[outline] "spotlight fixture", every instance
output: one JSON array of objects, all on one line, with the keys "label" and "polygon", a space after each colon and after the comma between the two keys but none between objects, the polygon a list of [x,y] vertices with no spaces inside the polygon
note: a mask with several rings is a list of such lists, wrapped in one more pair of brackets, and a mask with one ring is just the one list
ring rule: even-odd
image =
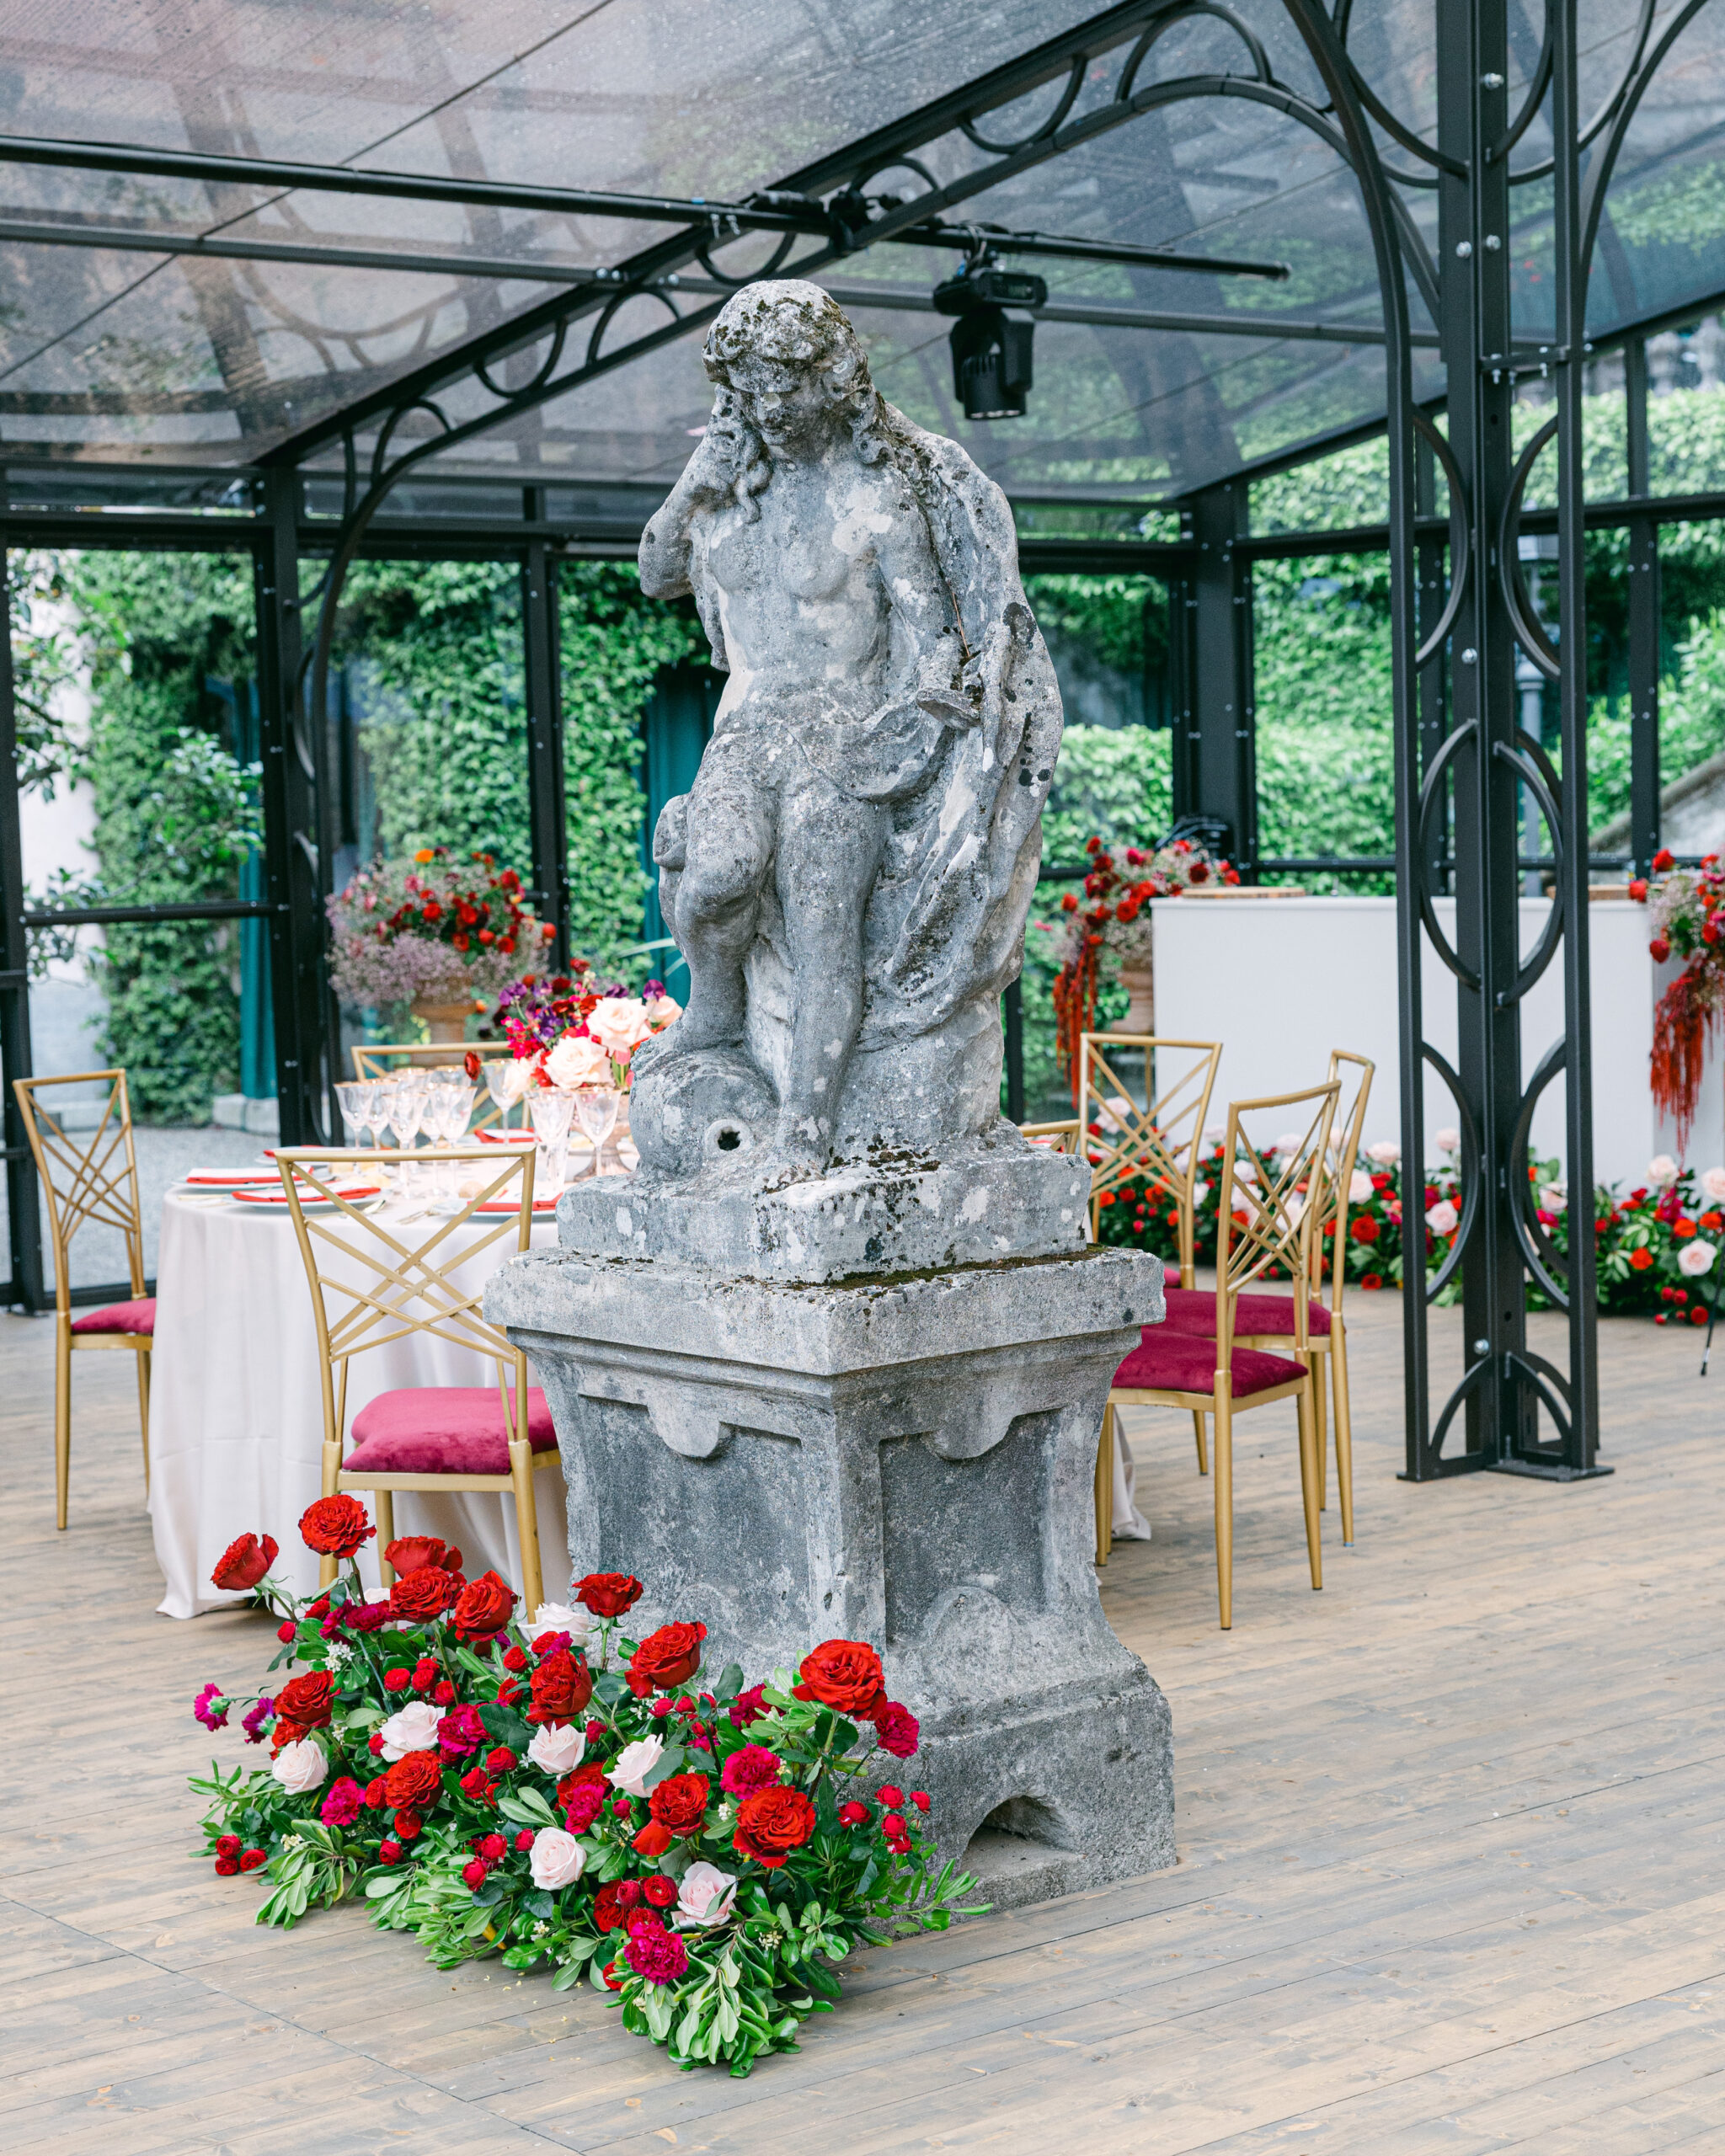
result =
[{"label": "spotlight fixture", "polygon": [[1007,316],[1007,307],[1036,308],[1046,303],[1045,280],[1033,274],[1005,270],[985,255],[969,261],[958,274],[937,286],[932,297],[936,312],[958,318],[950,335],[955,390],[967,419],[976,420],[1023,416],[1033,382],[1032,350],[1034,323]]}]

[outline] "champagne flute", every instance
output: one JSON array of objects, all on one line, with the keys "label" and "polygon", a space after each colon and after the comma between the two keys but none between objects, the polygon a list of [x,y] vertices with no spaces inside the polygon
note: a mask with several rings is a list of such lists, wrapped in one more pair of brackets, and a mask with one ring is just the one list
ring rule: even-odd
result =
[{"label": "champagne flute", "polygon": [[365,1121],[364,1110],[368,1104],[364,1097],[366,1090],[361,1081],[345,1081],[336,1084],[334,1090],[350,1149],[357,1149],[359,1142],[358,1134]]},{"label": "champagne flute", "polygon": [[535,1087],[527,1096],[528,1112],[538,1143],[535,1173],[535,1197],[551,1197],[562,1189],[564,1177],[567,1146],[573,1104],[569,1095],[554,1087]]},{"label": "champagne flute", "polygon": [[500,1129],[508,1129],[510,1107],[523,1097],[527,1066],[524,1061],[511,1056],[487,1059],[483,1068],[490,1098],[500,1113]]},{"label": "champagne flute", "polygon": [[[622,1097],[613,1087],[583,1087],[575,1095],[576,1107],[582,1129],[593,1145],[593,1171],[595,1176],[611,1171],[604,1166],[604,1150],[617,1123]],[[622,1172],[620,1162],[616,1171]]]}]

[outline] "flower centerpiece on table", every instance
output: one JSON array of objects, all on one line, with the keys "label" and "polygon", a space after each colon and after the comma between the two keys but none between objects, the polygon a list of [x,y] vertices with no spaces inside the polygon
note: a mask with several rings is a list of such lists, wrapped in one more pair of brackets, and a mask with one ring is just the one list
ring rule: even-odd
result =
[{"label": "flower centerpiece on table", "polygon": [[576,959],[569,975],[525,978],[505,991],[495,1014],[517,1060],[530,1066],[530,1082],[570,1091],[600,1087],[628,1093],[634,1051],[680,1017],[681,1009],[659,979],[649,979],[638,997],[622,984],[601,985],[587,960]]},{"label": "flower centerpiece on table", "polygon": [[1686,1146],[1697,1107],[1708,1033],[1718,1027],[1725,1010],[1725,873],[1717,853],[1706,855],[1696,870],[1678,869],[1669,850],[1660,849],[1651,863],[1655,882],[1637,878],[1628,886],[1632,899],[1650,905],[1654,920],[1649,952],[1658,963],[1676,957],[1684,961],[1683,969],[1664,990],[1657,1005],[1650,1065],[1652,1090],[1656,1106],[1675,1120],[1680,1149]]},{"label": "flower centerpiece on table", "polygon": [[268,1748],[267,1763],[197,1776],[208,1854],[221,1877],[260,1870],[268,1892],[257,1920],[286,1927],[314,1908],[360,1897],[378,1927],[415,1931],[441,1968],[496,1955],[508,1968],[612,1994],[627,2029],[666,2046],[678,2064],[720,2063],[743,2075],[759,2055],[793,2048],[801,2022],[839,1999],[838,1967],[857,1945],[946,1926],[976,1882],[938,1861],[926,1822],[932,1799],[895,1779],[919,1748],[916,1718],[887,1695],[880,1657],[868,1643],[832,1639],[752,1686],[735,1664],[703,1678],[704,1625],[676,1619],[647,1628],[628,1621],[646,1589],[629,1575],[591,1574],[530,1615],[494,1572],[467,1579],[460,1552],[429,1536],[398,1539],[383,1553],[397,1576],[386,1599],[368,1601],[355,1559],[376,1531],[356,1497],[320,1498],[299,1523],[308,1547],[339,1561],[335,1582],[311,1602],[296,1601],[270,1577],[274,1541],[243,1535],[216,1566],[216,1585],[252,1593],[280,1619],[269,1693],[240,1699],[206,1684],[193,1711],[213,1732],[238,1710],[248,1744]]},{"label": "flower centerpiece on table", "polygon": [[1065,926],[1060,970],[1054,984],[1058,1053],[1076,1099],[1079,1037],[1093,1027],[1102,963],[1108,960],[1132,998],[1122,1031],[1152,1032],[1151,899],[1178,896],[1189,889],[1215,883],[1237,886],[1241,878],[1230,864],[1183,838],[1151,851],[1127,846],[1120,862],[1104,849],[1101,837],[1092,836],[1086,844],[1090,865],[1083,883],[1083,898],[1068,892],[1060,902]]},{"label": "flower centerpiece on table", "polygon": [[433,1041],[460,1041],[466,1017],[489,1004],[521,971],[523,958],[554,938],[555,927],[538,921],[524,898],[520,877],[514,869],[499,869],[492,855],[475,852],[456,859],[446,846],[421,848],[410,858],[362,867],[327,905],[332,932],[331,979],[340,1001],[351,1006],[408,1006],[429,1025]]}]

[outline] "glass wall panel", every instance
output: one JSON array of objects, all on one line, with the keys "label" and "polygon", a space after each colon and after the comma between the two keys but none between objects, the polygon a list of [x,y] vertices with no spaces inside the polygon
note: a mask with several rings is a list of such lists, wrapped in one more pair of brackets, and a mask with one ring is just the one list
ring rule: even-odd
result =
[{"label": "glass wall panel", "polygon": [[1654,494],[1685,494],[1725,489],[1725,318],[1716,312],[1688,327],[1648,339],[1649,479]]}]

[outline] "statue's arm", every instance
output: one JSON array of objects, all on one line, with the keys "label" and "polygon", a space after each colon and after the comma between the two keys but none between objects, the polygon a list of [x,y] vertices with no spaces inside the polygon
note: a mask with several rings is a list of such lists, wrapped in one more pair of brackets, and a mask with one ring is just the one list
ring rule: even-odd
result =
[{"label": "statue's arm", "polygon": [[691,592],[692,523],[697,511],[735,499],[748,452],[744,434],[726,398],[721,396],[706,433],[670,494],[645,528],[638,558],[643,590],[650,597],[674,598]]}]

